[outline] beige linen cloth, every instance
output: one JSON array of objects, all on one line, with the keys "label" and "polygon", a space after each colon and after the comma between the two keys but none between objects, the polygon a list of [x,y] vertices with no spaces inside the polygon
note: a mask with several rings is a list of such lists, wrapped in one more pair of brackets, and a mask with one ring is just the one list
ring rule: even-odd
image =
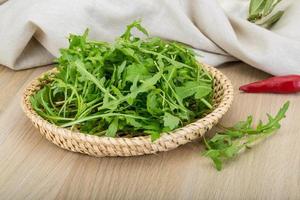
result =
[{"label": "beige linen cloth", "polygon": [[126,25],[137,19],[142,19],[142,23],[148,30],[152,36],[158,36],[170,40],[176,40],[191,46],[202,55],[200,59],[215,66],[225,62],[240,60],[266,72],[276,75],[296,73],[300,73],[300,0],[283,0],[279,8],[285,10],[285,14],[278,23],[269,30],[265,29],[246,20],[249,0],[124,0],[0,0],[0,64],[16,70],[40,66],[51,63],[55,57],[59,56],[59,49],[68,45],[67,36],[71,33],[82,34],[86,28],[90,28],[90,38],[99,40],[112,41],[124,31]]}]

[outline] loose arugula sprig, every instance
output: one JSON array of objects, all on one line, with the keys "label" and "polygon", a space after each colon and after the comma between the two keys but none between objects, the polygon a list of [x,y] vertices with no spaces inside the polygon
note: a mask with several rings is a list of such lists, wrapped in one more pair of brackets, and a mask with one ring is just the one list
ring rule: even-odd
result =
[{"label": "loose arugula sprig", "polygon": [[249,148],[255,144],[259,141],[271,135],[280,128],[280,121],[284,118],[289,106],[289,102],[286,102],[281,109],[280,109],[275,117],[270,116],[272,115],[267,114],[268,118],[268,122],[264,124],[261,120],[255,128],[252,124],[253,121],[252,116],[248,116],[248,118],[244,121],[239,122],[232,127],[228,128],[222,127],[223,131],[217,134],[207,142],[204,137],[204,140],[207,150],[204,155],[212,159],[214,163],[217,170],[221,170],[222,168],[223,162],[236,156],[241,152],[247,148]]},{"label": "loose arugula sprig", "polygon": [[[40,116],[54,124],[89,134],[100,136],[104,135],[112,137],[121,136],[131,137],[141,135],[151,135],[153,140],[157,139],[162,132],[168,132],[193,120],[212,108],[212,101],[213,81],[211,77],[196,60],[194,52],[183,44],[163,40],[157,37],[150,38],[147,31],[141,25],[139,20],[127,26],[126,31],[112,44],[100,41],[95,41],[88,39],[88,30],[82,35],[69,35],[69,47],[61,50],[61,55],[57,60],[57,73],[46,77],[42,80],[46,83],[44,87],[31,97],[31,102],[34,109]],[[146,38],[142,39],[131,34],[133,27],[145,34]]]},{"label": "loose arugula sprig", "polygon": [[[260,25],[264,26],[268,28],[272,26],[274,24],[281,18],[284,13],[284,11],[281,11],[281,10],[277,12],[270,17],[269,17],[272,12],[274,9],[282,0],[251,0],[250,2],[248,20],[251,22],[256,23]],[[269,18],[268,19],[262,22],[261,20],[265,18]]]}]

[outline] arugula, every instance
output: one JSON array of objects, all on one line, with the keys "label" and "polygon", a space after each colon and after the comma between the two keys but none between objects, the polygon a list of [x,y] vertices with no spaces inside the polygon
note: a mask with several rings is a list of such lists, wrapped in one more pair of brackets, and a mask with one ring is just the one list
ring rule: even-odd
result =
[{"label": "arugula", "polygon": [[[131,137],[143,135],[151,135],[152,140],[159,138],[161,133],[171,131],[195,119],[212,108],[213,80],[209,73],[205,71],[195,58],[195,53],[189,48],[182,44],[176,42],[163,40],[157,37],[149,37],[146,29],[140,25],[140,21],[135,21],[128,26],[124,33],[111,44],[105,42],[88,39],[88,29],[81,35],[69,35],[69,47],[60,50],[61,55],[57,60],[57,74],[45,77],[41,80],[46,83],[44,87],[31,97],[31,103],[35,111],[46,120],[59,126],[84,133],[100,136],[119,137]],[[145,34],[145,38],[140,38],[131,34],[133,27]]]},{"label": "arugula", "polygon": [[249,8],[248,21],[264,26],[268,28],[272,26],[274,24],[281,18],[284,13],[284,11],[280,10],[273,14],[272,13],[275,8],[282,0],[251,0],[250,3]]},{"label": "arugula", "polygon": [[223,131],[217,134],[208,141],[204,138],[204,141],[207,151],[203,153],[207,157],[211,158],[217,170],[221,170],[222,168],[223,162],[236,156],[244,150],[251,147],[260,141],[267,137],[271,136],[274,132],[280,128],[280,121],[284,118],[289,106],[289,102],[286,102],[281,109],[280,109],[275,117],[270,116],[272,115],[267,114],[268,118],[268,122],[264,124],[260,119],[259,124],[254,128],[252,124],[253,121],[252,116],[248,116],[247,120],[236,123],[233,127],[228,128],[222,127]]}]

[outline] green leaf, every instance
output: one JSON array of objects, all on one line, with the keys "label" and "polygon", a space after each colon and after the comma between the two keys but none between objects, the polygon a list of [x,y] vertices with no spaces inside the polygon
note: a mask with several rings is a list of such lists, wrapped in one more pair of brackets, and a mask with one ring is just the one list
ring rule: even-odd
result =
[{"label": "green leaf", "polygon": [[211,143],[217,143],[215,142],[222,140],[220,141],[224,141],[230,139],[229,135],[217,134],[212,138],[210,140]]},{"label": "green leaf", "polygon": [[115,117],[111,123],[110,124],[107,130],[105,135],[109,137],[115,137],[116,134],[118,130],[118,124],[119,120],[118,117]]},{"label": "green leaf", "polygon": [[153,142],[159,138],[160,137],[160,133],[158,132],[152,131],[151,134],[151,141]]},{"label": "green leaf", "polygon": [[147,110],[150,114],[155,115],[159,115],[163,113],[162,106],[162,100],[160,96],[160,91],[158,90],[152,90],[147,96]]},{"label": "green leaf", "polygon": [[217,170],[221,170],[223,162],[234,157],[240,153],[243,149],[249,148],[256,143],[261,140],[271,135],[280,128],[280,121],[284,118],[289,106],[289,102],[286,102],[279,110],[275,117],[268,114],[268,121],[265,125],[260,119],[259,124],[258,124],[255,129],[252,125],[252,116],[248,116],[247,120],[236,123],[233,127],[227,128],[223,127],[224,131],[220,133],[218,133],[212,138],[207,141],[204,137],[204,141],[207,151],[203,153],[207,157],[211,158],[216,166]]},{"label": "green leaf", "polygon": [[237,155],[237,154],[240,149],[238,146],[233,145],[231,146],[230,146],[224,150],[224,153],[227,158],[232,158]]},{"label": "green leaf", "polygon": [[137,119],[131,118],[126,118],[126,122],[130,125],[136,128],[141,128],[143,125],[136,120]]},{"label": "green leaf", "polygon": [[138,80],[144,80],[152,76],[151,75],[145,66],[140,64],[132,64],[127,67],[126,72],[125,80],[127,81],[134,82],[138,76]]},{"label": "green leaf", "polygon": [[157,121],[153,121],[149,120],[147,124],[143,124],[143,128],[146,130],[143,132],[148,133],[150,133],[151,135],[152,131],[157,132],[161,132],[161,126],[159,122]]},{"label": "green leaf", "polygon": [[260,25],[263,25],[267,27],[268,28],[272,27],[283,15],[284,13],[284,11],[279,11],[270,18]]},{"label": "green leaf", "polygon": [[146,92],[148,90],[152,88],[154,89],[156,87],[154,87],[157,82],[161,79],[163,73],[161,72],[163,71],[159,72],[152,77],[145,80],[143,82],[140,86],[133,90],[132,91],[133,94],[142,92]]},{"label": "green leaf", "polygon": [[80,73],[88,78],[88,80],[92,81],[101,91],[108,94],[112,99],[116,99],[115,97],[110,94],[107,90],[101,83],[98,79],[86,70],[83,63],[79,60],[76,60],[74,64],[77,66],[77,69]]},{"label": "green leaf", "polygon": [[112,84],[111,89],[115,95],[119,98],[123,98],[124,97],[120,90],[116,87],[113,85]]},{"label": "green leaf", "polygon": [[125,59],[119,67],[118,66],[117,73],[117,78],[120,79],[121,79],[121,76],[125,68],[127,63]]},{"label": "green leaf", "polygon": [[241,121],[235,124],[233,127],[235,130],[245,129],[250,128],[251,124],[252,124],[253,118],[252,116],[248,116],[246,121]]},{"label": "green leaf", "polygon": [[179,87],[176,87],[175,90],[179,98],[184,99],[191,96],[195,95],[196,100],[197,99],[200,99],[205,96],[207,96],[210,92],[211,94],[212,89],[209,85],[198,83],[200,82],[193,82],[189,81],[191,82],[186,82],[183,86]]},{"label": "green leaf", "polygon": [[136,28],[146,35],[148,36],[148,33],[146,29],[142,27],[140,23],[141,23],[141,20],[136,20],[138,21],[135,21],[129,25],[128,25],[126,30],[124,34],[120,37],[126,39],[126,40],[130,39],[131,34],[131,30],[134,28]]},{"label": "green leaf", "polygon": [[221,158],[220,152],[216,150],[209,150],[203,154],[207,157],[210,157],[214,163],[217,170],[220,171],[222,168],[222,162],[220,156]]},{"label": "green leaf", "polygon": [[176,129],[174,128],[178,127],[180,120],[179,118],[171,114],[166,112],[163,118],[164,124],[164,126],[169,128],[171,130]]},{"label": "green leaf", "polygon": [[273,4],[276,0],[267,0],[262,12],[264,14],[262,15],[267,15],[268,13],[271,9]]},{"label": "green leaf", "polygon": [[249,13],[250,15],[255,14],[257,14],[263,11],[268,1],[269,0],[251,0],[250,3],[249,9]]}]

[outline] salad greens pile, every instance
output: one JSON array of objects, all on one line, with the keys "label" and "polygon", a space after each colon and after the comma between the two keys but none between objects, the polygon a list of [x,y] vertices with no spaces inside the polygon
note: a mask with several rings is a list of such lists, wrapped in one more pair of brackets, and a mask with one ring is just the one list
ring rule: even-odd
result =
[{"label": "salad greens pile", "polygon": [[[157,139],[161,133],[171,131],[184,124],[190,122],[212,108],[212,102],[213,80],[209,73],[196,61],[194,52],[183,44],[163,40],[157,37],[148,37],[147,31],[141,26],[140,21],[136,21],[128,25],[126,31],[112,44],[100,41],[95,41],[88,39],[88,30],[82,35],[69,35],[69,47],[61,50],[61,55],[57,60],[57,73],[44,77],[41,81],[47,82],[41,89],[31,97],[31,103],[35,111],[46,120],[61,127],[65,127],[88,134],[100,136],[105,135],[111,137],[130,137],[150,134],[153,140]],[[145,38],[140,38],[131,34],[133,27],[144,33]]]},{"label": "salad greens pile", "polygon": [[214,137],[207,141],[204,139],[206,146],[207,150],[204,154],[205,156],[210,157],[213,161],[217,170],[221,170],[223,161],[230,159],[236,156],[241,152],[247,148],[249,148],[265,138],[275,133],[274,131],[278,130],[280,127],[280,121],[284,118],[289,106],[289,102],[286,102],[281,109],[280,109],[275,117],[273,117],[267,113],[268,121],[265,125],[261,120],[255,128],[252,124],[253,120],[252,116],[248,116],[248,118],[244,121],[239,122],[232,127],[228,128],[222,126],[223,132],[217,133]]}]

